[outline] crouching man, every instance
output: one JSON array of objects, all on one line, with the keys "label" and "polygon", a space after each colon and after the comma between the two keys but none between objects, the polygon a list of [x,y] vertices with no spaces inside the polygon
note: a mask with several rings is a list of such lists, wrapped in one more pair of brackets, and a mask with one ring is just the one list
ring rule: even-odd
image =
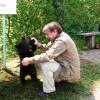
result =
[{"label": "crouching man", "polygon": [[39,96],[43,96],[54,95],[56,93],[55,82],[55,81],[59,82],[63,80],[65,80],[73,82],[78,81],[80,78],[80,61],[76,46],[74,42],[68,34],[64,32],[63,31],[60,25],[56,22],[51,22],[44,26],[43,31],[44,34],[46,38],[50,40],[50,42],[46,45],[42,45],[39,41],[35,39],[35,43],[40,49],[45,50],[45,52],[39,55],[36,55],[33,57],[24,58],[22,61],[22,63],[25,67],[26,66],[32,63],[38,63],[43,74],[43,92],[39,93]]}]

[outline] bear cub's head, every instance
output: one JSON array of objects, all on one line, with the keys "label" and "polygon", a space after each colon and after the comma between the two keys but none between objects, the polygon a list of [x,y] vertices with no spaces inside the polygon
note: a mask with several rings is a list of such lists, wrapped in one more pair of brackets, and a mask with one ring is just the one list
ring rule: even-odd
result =
[{"label": "bear cub's head", "polygon": [[33,39],[30,40],[30,39],[23,37],[22,37],[21,41],[15,45],[15,49],[16,48],[21,59],[23,59],[25,57],[29,57],[33,56],[34,52],[35,52],[37,47],[34,43],[35,43],[35,40]]}]

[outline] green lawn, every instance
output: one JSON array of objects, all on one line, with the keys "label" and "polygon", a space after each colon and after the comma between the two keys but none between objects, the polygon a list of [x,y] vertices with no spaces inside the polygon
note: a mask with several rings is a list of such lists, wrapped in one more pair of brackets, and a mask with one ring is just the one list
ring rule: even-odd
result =
[{"label": "green lawn", "polygon": [[[76,84],[77,83],[62,83],[57,86],[57,95],[54,97],[39,98],[37,95],[38,92],[42,90],[42,86],[41,83],[36,82],[28,81],[26,85],[21,85],[20,82],[19,78],[14,78],[9,76],[11,80],[7,81],[0,80],[0,100],[89,100],[88,98],[89,96],[93,98],[94,98],[94,97],[91,91],[92,91],[92,90],[95,86],[95,84],[93,84],[97,81],[100,81],[100,67],[94,64],[87,64],[89,63],[82,65],[81,68],[81,78],[80,82]],[[6,75],[6,72],[2,71],[0,72],[0,76],[2,76]]]}]

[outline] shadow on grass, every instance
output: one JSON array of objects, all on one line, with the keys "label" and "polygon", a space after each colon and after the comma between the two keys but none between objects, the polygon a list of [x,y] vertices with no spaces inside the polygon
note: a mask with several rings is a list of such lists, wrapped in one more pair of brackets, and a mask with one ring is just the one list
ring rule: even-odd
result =
[{"label": "shadow on grass", "polygon": [[58,90],[59,97],[57,98],[60,98],[55,100],[95,100],[94,96],[93,95],[89,89],[90,88],[85,87],[81,82],[79,83],[75,83],[61,82],[57,87],[57,92]]},{"label": "shadow on grass", "polygon": [[38,92],[42,91],[42,84],[40,82],[36,82],[28,81],[26,85],[24,85],[20,84],[20,80],[18,78],[7,82],[3,81],[4,82],[0,82],[0,100],[88,100],[87,97],[89,97],[91,94],[92,99],[90,99],[91,100],[95,100],[95,99],[92,94],[89,90],[89,89],[85,87],[81,84],[79,83],[77,84],[73,83],[75,84],[64,82],[62,82],[58,84],[56,84],[57,92],[57,93],[54,97],[50,97],[40,98],[37,96]]}]

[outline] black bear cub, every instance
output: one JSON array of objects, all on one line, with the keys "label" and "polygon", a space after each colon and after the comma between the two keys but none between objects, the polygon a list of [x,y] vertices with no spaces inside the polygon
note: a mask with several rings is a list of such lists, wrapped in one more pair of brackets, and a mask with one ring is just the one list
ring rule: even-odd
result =
[{"label": "black bear cub", "polygon": [[[15,47],[17,50],[20,58],[20,62],[21,62],[23,58],[28,57],[32,57],[34,55],[34,51],[36,51],[36,47],[37,48],[35,44],[34,45],[35,40],[34,39],[32,40],[26,39],[28,38],[23,37],[19,43],[15,45]],[[31,64],[27,66],[23,66],[21,63],[20,68],[20,79],[22,84],[23,84],[27,81],[25,79],[26,75],[30,75],[32,80],[37,80],[36,75],[36,69],[34,64]]]}]

